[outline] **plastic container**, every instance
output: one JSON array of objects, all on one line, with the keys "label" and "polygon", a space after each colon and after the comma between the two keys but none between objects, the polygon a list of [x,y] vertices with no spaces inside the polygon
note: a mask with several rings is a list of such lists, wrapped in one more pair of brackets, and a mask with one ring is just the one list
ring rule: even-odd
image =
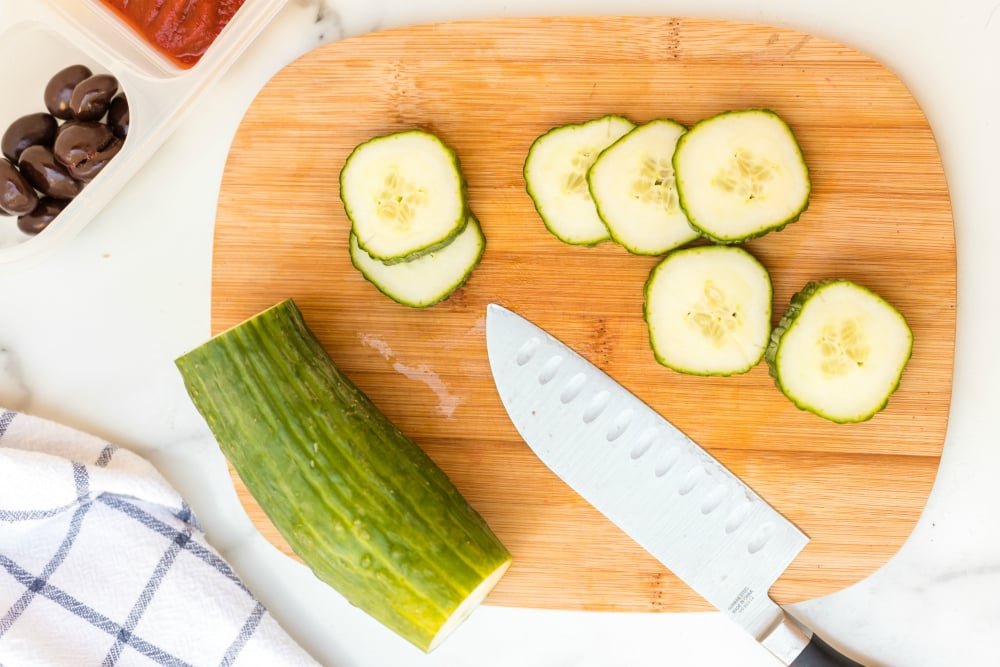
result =
[{"label": "plastic container", "polygon": [[158,52],[99,0],[37,0],[6,3],[14,7],[0,18],[0,62],[18,63],[19,67],[6,67],[0,75],[0,134],[20,115],[45,111],[43,94],[46,83],[58,71],[72,64],[85,64],[95,73],[114,74],[129,102],[130,118],[129,134],[118,154],[42,232],[32,237],[21,232],[13,216],[0,216],[0,271],[21,268],[33,264],[80,232],[140,168],[177,127],[182,118],[194,105],[196,98],[219,78],[283,7],[288,0],[247,0],[196,64],[184,70]]}]

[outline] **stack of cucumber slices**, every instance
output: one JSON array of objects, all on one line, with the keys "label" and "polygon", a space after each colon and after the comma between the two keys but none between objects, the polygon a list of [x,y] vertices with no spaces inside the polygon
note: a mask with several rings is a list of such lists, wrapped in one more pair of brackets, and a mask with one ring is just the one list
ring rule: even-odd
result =
[{"label": "stack of cucumber slices", "polygon": [[351,225],[349,244],[352,263],[364,277],[390,298],[407,306],[422,308],[441,302],[464,284],[482,257],[485,247],[485,238],[478,221],[469,209],[466,197],[466,185],[456,153],[434,134],[415,129],[375,137],[357,146],[348,157],[340,174],[340,196]]},{"label": "stack of cucumber slices", "polygon": [[[612,239],[633,254],[663,256],[651,271],[645,287],[644,313],[653,355],[659,363],[685,374],[725,376],[747,373],[764,358],[779,389],[797,406],[835,422],[864,422],[885,407],[912,353],[912,333],[901,313],[877,294],[849,280],[811,281],[796,295],[778,325],[772,328],[772,283],[767,269],[740,244],[795,222],[808,207],[811,190],[810,174],[795,135],[779,114],[765,108],[726,112],[701,120],[688,129],[672,120],[657,119],[638,126],[619,114],[554,128],[535,139],[523,164],[526,189],[547,229],[564,243],[590,246]],[[700,238],[709,244],[683,247]]]},{"label": "stack of cucumber slices", "polygon": [[793,223],[808,206],[811,184],[807,167],[792,130],[774,111],[763,109],[724,112],[696,123],[691,129],[669,119],[657,119],[638,126],[620,115],[608,115],[586,122],[559,126],[538,137],[529,149],[524,166],[526,188],[547,228],[560,240],[574,245],[593,245],[612,239],[636,255],[661,255],[701,237],[722,244],[740,243]]},{"label": "stack of cucumber slices", "polygon": [[565,243],[591,246],[612,239],[634,254],[659,255],[698,238],[701,233],[692,227],[680,206],[671,160],[678,140],[687,130],[684,126],[667,119],[657,120],[638,126],[622,116],[610,115],[585,122],[556,127],[536,139],[529,150],[524,165],[524,174],[527,190],[547,229]]}]

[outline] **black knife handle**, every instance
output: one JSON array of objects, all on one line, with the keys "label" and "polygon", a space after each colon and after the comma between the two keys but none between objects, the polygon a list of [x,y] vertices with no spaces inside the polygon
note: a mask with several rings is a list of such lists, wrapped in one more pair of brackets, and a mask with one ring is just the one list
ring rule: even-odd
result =
[{"label": "black knife handle", "polygon": [[791,664],[790,667],[863,667],[865,666],[845,656],[814,634],[805,648]]}]

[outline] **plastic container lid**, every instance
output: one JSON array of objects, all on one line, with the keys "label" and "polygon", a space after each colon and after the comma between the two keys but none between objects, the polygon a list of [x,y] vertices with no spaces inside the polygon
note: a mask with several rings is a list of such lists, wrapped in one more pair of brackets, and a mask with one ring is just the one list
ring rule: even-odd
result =
[{"label": "plastic container lid", "polygon": [[219,78],[283,7],[288,0],[246,0],[197,63],[185,70],[155,49],[99,0],[46,0],[42,2],[16,3],[12,16],[0,23],[0,61],[20,63],[0,73],[0,88],[10,92],[0,98],[0,134],[21,115],[45,111],[44,89],[51,76],[67,66],[83,63],[95,73],[112,73],[128,100],[130,117],[129,133],[119,153],[106,166],[41,233],[30,237],[19,230],[14,217],[0,215],[0,270],[19,269],[34,264],[58,246],[72,239],[114,196],[176,128],[197,97]]}]

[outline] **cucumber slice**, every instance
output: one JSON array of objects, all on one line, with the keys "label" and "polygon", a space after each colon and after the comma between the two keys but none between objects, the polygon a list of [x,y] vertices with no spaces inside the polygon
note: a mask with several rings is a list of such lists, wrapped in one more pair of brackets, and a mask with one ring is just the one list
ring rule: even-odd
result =
[{"label": "cucumber slice", "polygon": [[808,205],[811,186],[808,170],[793,131],[777,114],[770,110],[754,109],[723,113],[699,122],[680,138],[673,159],[680,202],[690,221],[706,237],[717,243],[737,243],[780,229],[797,220]]},{"label": "cucumber slice", "polygon": [[409,130],[373,138],[357,146],[348,157],[340,174],[340,196],[360,246],[375,259],[386,261],[404,261],[444,246],[463,230],[467,220],[466,187],[456,154],[437,136],[421,130]]},{"label": "cucumber slice", "polygon": [[600,153],[587,175],[590,192],[600,217],[608,228],[612,239],[636,255],[661,255],[699,237],[701,233],[691,226],[679,204],[672,163],[672,158],[678,139],[687,131],[683,125],[667,119],[651,121],[632,130]]},{"label": "cucumber slice", "polygon": [[464,230],[450,244],[406,262],[387,264],[373,258],[361,248],[355,235],[350,234],[350,253],[352,262],[362,275],[383,293],[399,303],[416,308],[426,307],[442,301],[463,285],[481,258],[485,248],[485,239],[477,220],[470,215]]},{"label": "cucumber slice", "polygon": [[630,121],[619,115],[607,115],[584,123],[563,125],[550,130],[536,139],[529,149],[523,169],[527,191],[548,230],[565,243],[577,245],[594,245],[610,239],[610,233],[598,214],[587,183],[587,172],[602,151],[636,126]]},{"label": "cucumber slice", "polygon": [[913,339],[912,332],[902,314],[877,294],[849,280],[824,280],[810,282],[792,298],[788,309],[772,333],[766,356],[770,372],[780,390],[800,408],[839,423],[866,421],[885,408],[891,395],[898,387],[903,371],[911,356]]},{"label": "cucumber slice", "polygon": [[696,375],[728,376],[747,372],[760,361],[768,344],[771,327],[772,286],[769,274],[763,265],[747,251],[738,247],[714,245],[692,247],[671,252],[653,268],[645,287],[644,313],[654,356],[659,363],[679,372]]}]

